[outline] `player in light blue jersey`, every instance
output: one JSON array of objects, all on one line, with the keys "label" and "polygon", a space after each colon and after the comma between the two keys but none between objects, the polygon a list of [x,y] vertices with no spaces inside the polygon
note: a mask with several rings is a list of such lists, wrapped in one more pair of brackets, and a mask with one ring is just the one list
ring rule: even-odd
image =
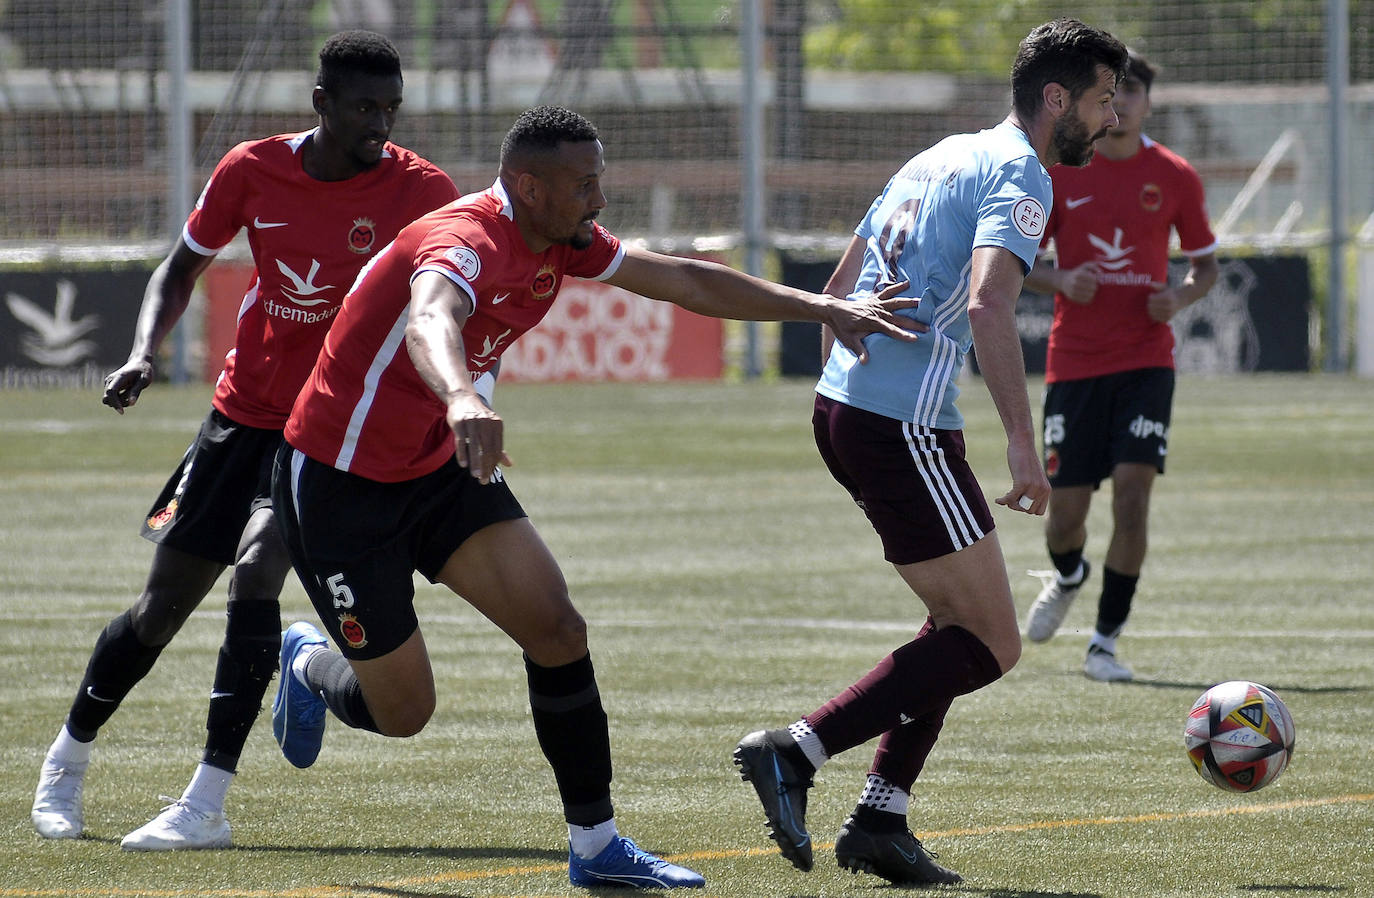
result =
[{"label": "player in light blue jersey", "polygon": [[855,246],[862,248],[860,273],[850,292],[863,292],[901,281],[910,282],[909,293],[922,299],[912,314],[930,328],[917,342],[869,341],[870,364],[860,365],[855,354],[841,346],[831,353],[816,391],[821,395],[884,416],[932,428],[958,430],[963,419],[955,404],[957,379],[973,337],[969,313],[973,247],[998,247],[1009,251],[1029,269],[1034,263],[1051,203],[1051,181],[1025,131],[1010,119],[983,132],[950,136],[910,160],[891,180],[855,230]]},{"label": "player in light blue jersey", "polygon": [[1050,165],[1086,165],[1095,142],[1117,123],[1112,101],[1127,64],[1127,49],[1111,35],[1069,18],[1036,27],[1022,42],[1011,71],[1012,113],[995,128],[948,138],[914,157],[892,178],[860,223],[825,292],[853,299],[907,281],[903,295],[921,298],[912,315],[929,328],[912,344],[875,336],[864,339],[867,362],[827,338],[828,360],[818,387],[813,423],[819,450],[831,472],[862,508],[880,537],[885,556],[929,612],[914,639],[891,653],[856,683],[789,727],[750,733],[735,750],[735,761],[763,804],[772,836],[788,859],[802,871],[813,866],[812,842],[805,824],[806,797],[815,773],[828,758],[879,736],[880,743],[857,807],[840,829],[834,847],[839,866],[902,884],[958,882],[960,875],[935,862],[908,829],[909,795],[955,698],[990,684],[1017,663],[1021,646],[1011,588],[988,504],[965,459],[956,384],[967,350],[976,345],[980,369],[1005,429],[1011,486],[995,503],[1026,514],[1043,515],[1051,490],[1039,458],[1014,310],[1024,278],[1034,263],[1051,202]]}]

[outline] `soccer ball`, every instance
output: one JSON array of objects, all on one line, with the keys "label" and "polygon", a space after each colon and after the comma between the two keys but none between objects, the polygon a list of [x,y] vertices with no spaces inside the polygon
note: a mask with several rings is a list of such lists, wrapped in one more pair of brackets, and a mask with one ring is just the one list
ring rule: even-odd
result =
[{"label": "soccer ball", "polygon": [[1185,728],[1185,742],[1190,760],[1203,778],[1221,789],[1237,792],[1253,792],[1274,781],[1285,768],[1294,748],[1295,729],[1290,713],[1278,696],[1266,687],[1249,681],[1229,681],[1212,686],[1198,698],[1189,713]]}]

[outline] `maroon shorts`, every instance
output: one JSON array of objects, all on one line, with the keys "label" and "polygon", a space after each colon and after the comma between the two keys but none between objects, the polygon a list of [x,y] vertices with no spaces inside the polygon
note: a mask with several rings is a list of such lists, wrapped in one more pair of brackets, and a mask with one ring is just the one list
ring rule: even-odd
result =
[{"label": "maroon shorts", "polygon": [[812,420],[818,449],[831,473],[864,511],[881,540],[886,560],[899,566],[947,555],[971,545],[994,530],[994,523],[983,493],[964,457],[963,432],[932,429],[876,414],[817,395]]}]

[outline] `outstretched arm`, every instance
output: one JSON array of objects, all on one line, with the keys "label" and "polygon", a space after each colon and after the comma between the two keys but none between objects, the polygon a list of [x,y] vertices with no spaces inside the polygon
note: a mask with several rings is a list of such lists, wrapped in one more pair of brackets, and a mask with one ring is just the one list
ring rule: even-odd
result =
[{"label": "outstretched arm", "polygon": [[498,464],[512,465],[503,448],[503,421],[482,399],[475,388],[467,366],[467,356],[461,331],[473,309],[471,299],[444,275],[431,271],[423,271],[411,283],[411,302],[405,337],[406,348],[421,378],[445,405],[447,423],[454,433],[457,464],[466,468],[483,484],[489,483]]},{"label": "outstretched arm", "polygon": [[196,280],[215,258],[194,251],[179,237],[176,245],[154,271],[147,285],[136,325],[134,340],[127,362],[106,377],[102,402],[122,415],[125,408],[135,405],[142,391],[152,382],[155,371],[155,359],[160,346],[187,308]]},{"label": "outstretched arm", "polygon": [[[992,397],[1007,436],[1008,444],[1007,455],[1012,484],[1008,492],[995,500],[997,504],[1034,514],[1043,514],[1048,504],[1050,487],[1037,451],[1034,426],[1027,391],[1024,361],[1015,320],[1015,307],[1024,279],[1022,263],[1013,253],[1001,247],[983,246],[974,248],[970,287],[969,317],[980,371]],[[1030,500],[1028,506],[1020,504],[1023,497]]]},{"label": "outstretched arm", "polygon": [[629,246],[618,270],[606,282],[652,299],[671,302],[696,313],[717,318],[765,321],[817,321],[830,327],[839,340],[865,362],[868,357],[861,338],[877,332],[900,340],[913,340],[926,326],[895,312],[917,306],[920,300],[912,298],[893,299],[907,284],[897,284],[866,302],[853,302],[780,285],[742,273],[716,263],[665,255]]},{"label": "outstretched arm", "polygon": [[[827,295],[842,299],[847,298],[856,285],[861,272],[866,243],[855,234],[851,240],[845,252],[827,282],[823,292]],[[833,331],[827,326],[823,326],[821,340],[821,361],[822,367],[826,366],[835,338]]]}]

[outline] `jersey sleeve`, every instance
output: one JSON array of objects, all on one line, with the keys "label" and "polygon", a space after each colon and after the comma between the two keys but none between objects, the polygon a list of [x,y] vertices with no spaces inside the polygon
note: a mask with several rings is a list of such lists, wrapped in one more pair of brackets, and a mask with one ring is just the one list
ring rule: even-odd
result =
[{"label": "jersey sleeve", "polygon": [[1034,265],[1042,239],[1046,234],[1052,194],[1049,178],[1036,160],[1028,156],[1012,160],[1002,165],[994,172],[979,208],[973,246],[998,246],[1009,250],[1021,260],[1027,271]]},{"label": "jersey sleeve", "polygon": [[413,208],[413,217],[416,218],[456,200],[461,195],[449,176],[436,166],[423,169],[421,190]]},{"label": "jersey sleeve", "polygon": [[566,274],[589,280],[603,280],[613,275],[618,268],[625,254],[619,239],[600,225],[593,223],[594,238],[591,247],[570,253]]},{"label": "jersey sleeve", "polygon": [[244,224],[241,212],[242,200],[248,195],[243,182],[246,160],[245,145],[241,144],[222,157],[202,191],[183,229],[182,238],[190,248],[204,255],[215,255],[232,241]]},{"label": "jersey sleeve", "polygon": [[479,294],[486,275],[499,264],[500,250],[489,236],[475,223],[461,219],[457,222],[434,229],[423,239],[416,254],[411,279],[425,271],[435,272],[445,277],[470,299],[474,311],[477,307]]},{"label": "jersey sleeve", "polygon": [[1180,248],[1185,256],[1200,256],[1216,251],[1218,241],[1211,229],[1205,199],[1205,191],[1200,177],[1190,165],[1182,162],[1179,173],[1181,199],[1174,224],[1180,240]]}]

